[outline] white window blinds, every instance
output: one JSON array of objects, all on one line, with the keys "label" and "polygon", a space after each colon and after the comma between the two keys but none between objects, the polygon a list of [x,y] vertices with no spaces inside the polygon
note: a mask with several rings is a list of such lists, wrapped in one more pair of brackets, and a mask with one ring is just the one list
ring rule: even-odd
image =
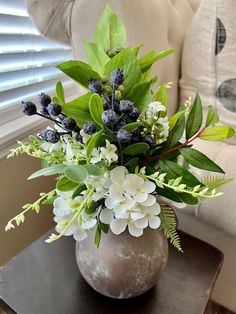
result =
[{"label": "white window blinds", "polygon": [[29,99],[43,91],[48,92],[54,90],[55,83],[60,79],[66,87],[74,83],[65,77],[61,72],[53,67],[57,64],[72,58],[71,48],[51,41],[44,38],[38,33],[26,11],[26,7],[25,0],[0,0],[0,111],[5,111],[11,109],[22,100]]}]

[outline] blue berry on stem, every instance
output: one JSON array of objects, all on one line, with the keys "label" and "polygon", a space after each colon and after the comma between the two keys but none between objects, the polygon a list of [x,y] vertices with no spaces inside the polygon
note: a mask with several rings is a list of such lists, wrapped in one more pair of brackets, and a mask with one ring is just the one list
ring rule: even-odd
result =
[{"label": "blue berry on stem", "polygon": [[23,102],[22,100],[22,106],[21,104],[22,110],[24,114],[29,116],[34,115],[37,113],[37,108],[35,104],[31,102]]},{"label": "blue berry on stem", "polygon": [[102,114],[102,121],[108,126],[113,126],[116,122],[118,118],[116,112],[112,110],[108,109],[109,110],[105,110]]},{"label": "blue berry on stem", "polygon": [[56,103],[52,103],[48,105],[47,109],[49,114],[53,116],[57,116],[61,114],[61,108],[60,104]]},{"label": "blue berry on stem", "polygon": [[121,85],[124,81],[124,75],[122,70],[118,69],[117,70],[113,70],[110,75],[110,80],[113,84],[117,86]]},{"label": "blue berry on stem", "polygon": [[94,93],[98,93],[98,94],[102,93],[103,89],[103,85],[101,81],[97,80],[90,80],[89,83],[88,87],[91,92]]},{"label": "blue berry on stem", "polygon": [[120,103],[120,110],[122,113],[129,114],[133,111],[134,107],[133,102],[132,102],[129,100],[121,100]]},{"label": "blue berry on stem", "polygon": [[153,146],[155,144],[155,140],[153,136],[149,135],[146,135],[144,139],[145,141],[149,146]]},{"label": "blue berry on stem", "polygon": [[76,125],[76,123],[74,119],[70,118],[66,118],[62,120],[62,125],[65,129],[69,131],[73,131],[75,129]]},{"label": "blue berry on stem", "polygon": [[131,120],[136,121],[137,120],[139,116],[139,112],[135,106],[132,111],[132,112],[129,113],[128,116]]},{"label": "blue berry on stem", "polygon": [[117,133],[117,139],[123,144],[127,144],[131,141],[132,135],[132,133],[127,131],[123,129],[120,129]]},{"label": "blue berry on stem", "polygon": [[56,131],[52,130],[48,130],[48,132],[46,134],[46,140],[51,143],[53,143],[53,144],[58,142],[60,140],[60,136]]},{"label": "blue berry on stem", "polygon": [[95,123],[91,121],[90,121],[86,123],[85,123],[83,127],[84,133],[91,135],[95,133],[97,131],[97,127]]},{"label": "blue berry on stem", "polygon": [[49,105],[51,102],[51,97],[48,95],[44,93],[42,93],[39,95],[40,103],[41,105],[45,107]]}]

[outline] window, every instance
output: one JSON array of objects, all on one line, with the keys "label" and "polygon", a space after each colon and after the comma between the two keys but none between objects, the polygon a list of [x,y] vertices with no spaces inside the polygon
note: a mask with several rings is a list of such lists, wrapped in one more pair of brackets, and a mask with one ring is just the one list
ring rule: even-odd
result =
[{"label": "window", "polygon": [[[72,80],[68,79],[58,70],[54,66],[59,63],[72,58],[72,52],[70,47],[62,45],[46,39],[39,34],[27,13],[26,8],[25,0],[0,0],[0,127],[18,118],[19,127],[26,126],[23,121],[19,106],[20,101],[29,99],[37,102],[37,96],[41,91],[54,93],[56,81],[61,80],[69,95],[75,92],[75,85]],[[3,143],[2,136],[8,134],[13,131],[8,128],[10,130],[3,130],[0,135],[0,145],[6,143],[6,138]],[[31,125],[35,122],[33,118],[30,122]],[[7,142],[10,142],[8,137]]]}]

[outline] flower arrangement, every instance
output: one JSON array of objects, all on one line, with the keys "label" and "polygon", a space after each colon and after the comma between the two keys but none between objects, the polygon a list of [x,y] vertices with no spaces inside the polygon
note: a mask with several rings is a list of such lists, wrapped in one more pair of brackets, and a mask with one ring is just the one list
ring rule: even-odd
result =
[{"label": "flower arrangement", "polygon": [[29,180],[42,176],[58,175],[55,190],[40,194],[40,198],[35,203],[23,205],[23,211],[7,223],[6,231],[25,221],[25,214],[29,211],[39,212],[41,204],[52,204],[57,234],[52,234],[46,242],[52,242],[63,236],[73,236],[78,241],[82,241],[91,230],[95,230],[94,243],[99,246],[101,235],[110,231],[117,235],[123,232],[127,229],[132,236],[139,237],[147,227],[155,229],[161,228],[166,236],[177,249],[181,251],[181,245],[176,229],[176,223],[174,211],[165,201],[192,205],[221,195],[220,188],[230,180],[220,176],[210,176],[200,179],[194,174],[195,168],[224,174],[223,170],[205,155],[191,146],[196,138],[208,141],[224,140],[234,135],[235,130],[227,126],[217,125],[219,118],[213,106],[208,106],[208,114],[204,122],[200,97],[198,93],[193,103],[186,101],[172,117],[167,116],[168,99],[167,91],[171,84],[161,84],[155,93],[153,87],[158,77],[151,77],[151,70],[154,63],[174,52],[170,50],[159,53],[153,51],[138,57],[142,44],[135,48],[125,47],[126,35],[124,25],[111,9],[107,6],[97,25],[93,42],[85,42],[88,64],[80,61],[67,61],[56,67],[87,90],[85,94],[71,101],[66,102],[62,85],[59,81],[56,86],[56,96],[51,97],[43,92],[40,96],[40,112],[33,102],[22,102],[23,114],[41,116],[55,123],[36,136],[30,136],[28,142],[18,142],[19,146],[11,150],[10,157],[25,153],[43,160],[45,167],[30,176]]}]

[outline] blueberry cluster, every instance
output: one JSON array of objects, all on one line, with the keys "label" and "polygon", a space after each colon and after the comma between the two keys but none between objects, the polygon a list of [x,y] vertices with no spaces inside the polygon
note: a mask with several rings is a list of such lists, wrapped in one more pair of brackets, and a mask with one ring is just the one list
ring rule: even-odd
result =
[{"label": "blueberry cluster", "polygon": [[[104,111],[102,115],[102,120],[107,127],[116,135],[118,140],[123,144],[135,143],[139,141],[141,136],[141,132],[138,128],[130,132],[123,129],[124,126],[137,120],[139,116],[139,112],[132,101],[123,98],[124,88],[123,83],[125,79],[123,71],[118,69],[111,72],[109,81],[105,80],[89,80],[89,89],[92,93],[96,93],[100,95],[102,99],[104,107]],[[89,122],[84,125],[84,132],[90,135],[97,131],[96,125],[92,122]]]},{"label": "blueberry cluster", "polygon": [[76,140],[81,141],[82,139],[80,133],[80,128],[78,128],[74,119],[68,117],[62,113],[62,109],[60,104],[53,102],[52,101],[50,96],[44,93],[39,94],[40,112],[37,111],[37,106],[33,103],[29,101],[25,102],[22,101],[22,110],[24,114],[29,116],[34,115],[38,115],[49,120],[53,121],[66,132],[59,132],[55,130],[51,129],[46,129],[39,134],[39,137],[43,140],[47,142],[53,143],[57,143],[63,135],[68,134],[72,134],[72,131],[76,133]]}]

